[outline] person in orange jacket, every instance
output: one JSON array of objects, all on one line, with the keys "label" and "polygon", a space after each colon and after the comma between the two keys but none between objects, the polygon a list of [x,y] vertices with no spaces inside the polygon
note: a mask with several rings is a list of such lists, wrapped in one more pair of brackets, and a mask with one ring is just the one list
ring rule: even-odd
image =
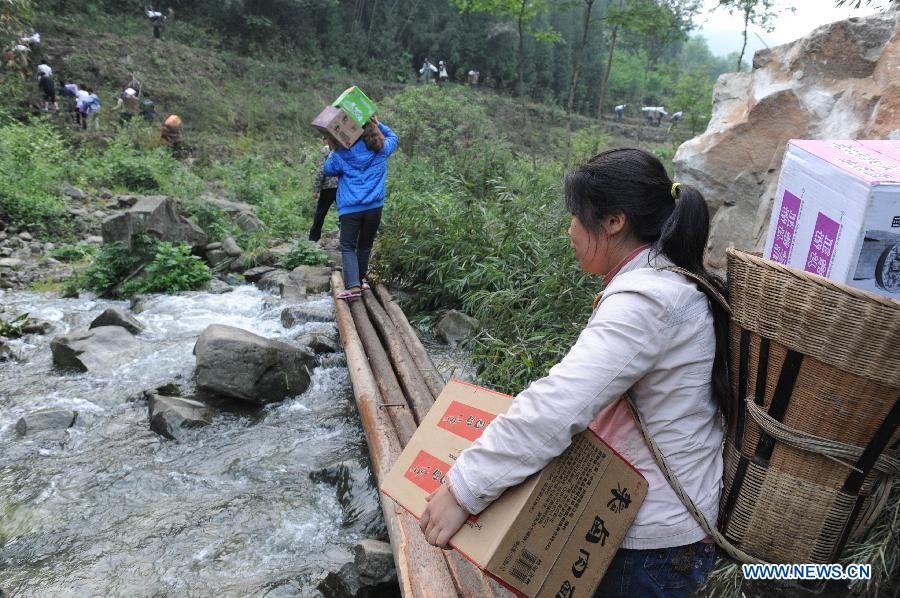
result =
[{"label": "person in orange jacket", "polygon": [[176,158],[180,158],[183,151],[183,143],[182,122],[179,116],[173,114],[166,118],[161,129],[161,138],[165,144],[172,148],[173,154]]}]

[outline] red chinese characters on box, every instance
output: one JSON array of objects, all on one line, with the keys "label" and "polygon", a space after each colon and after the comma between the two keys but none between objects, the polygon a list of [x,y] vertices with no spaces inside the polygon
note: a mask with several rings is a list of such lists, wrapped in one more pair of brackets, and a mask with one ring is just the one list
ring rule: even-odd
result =
[{"label": "red chinese characters on box", "polygon": [[497,415],[454,400],[441,417],[437,426],[468,440],[473,442],[481,436],[485,428]]},{"label": "red chinese characters on box", "polygon": [[444,477],[450,468],[450,465],[442,461],[429,453],[421,450],[403,476],[430,494],[439,488],[444,481]]}]

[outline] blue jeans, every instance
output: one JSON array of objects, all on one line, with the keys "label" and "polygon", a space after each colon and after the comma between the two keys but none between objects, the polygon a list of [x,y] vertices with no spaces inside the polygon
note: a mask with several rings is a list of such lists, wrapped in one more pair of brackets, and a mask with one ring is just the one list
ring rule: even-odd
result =
[{"label": "blue jeans", "polygon": [[381,221],[382,207],[340,216],[340,246],[342,262],[344,285],[347,289],[361,285],[361,281],[367,272],[369,260],[377,231]]},{"label": "blue jeans", "polygon": [[594,598],[686,598],[693,595],[703,584],[711,571],[715,560],[715,544],[698,542],[694,544],[677,547],[645,550],[619,549],[604,576]]}]

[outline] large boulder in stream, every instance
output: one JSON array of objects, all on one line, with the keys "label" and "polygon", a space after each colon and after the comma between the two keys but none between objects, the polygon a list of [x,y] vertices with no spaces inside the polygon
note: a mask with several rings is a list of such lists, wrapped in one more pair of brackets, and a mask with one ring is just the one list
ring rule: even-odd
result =
[{"label": "large boulder in stream", "polygon": [[92,329],[103,326],[118,326],[124,328],[133,334],[138,334],[144,330],[144,326],[133,316],[121,309],[113,307],[109,307],[89,324],[89,329]]},{"label": "large boulder in stream", "polygon": [[279,341],[271,340],[238,328],[222,325],[211,325],[202,332],[194,348],[198,388],[220,395],[263,404],[286,399],[303,393],[310,384],[313,356],[311,352]]},{"label": "large boulder in stream", "polygon": [[50,343],[54,364],[60,368],[96,372],[109,372],[141,350],[141,342],[122,326],[102,326],[91,329],[76,330],[67,335],[56,337]]},{"label": "large boulder in stream", "polygon": [[900,139],[900,3],[882,13],[823,25],[797,41],[755,53],[752,72],[723,74],[714,88],[711,119],[704,133],[680,145],[674,160],[676,179],[701,190],[712,214],[709,244],[709,262],[717,268],[725,265],[725,250],[732,245],[744,250],[761,250],[764,244],[786,144],[791,139]]},{"label": "large boulder in stream", "polygon": [[201,427],[211,424],[215,411],[202,402],[179,397],[154,395],[149,398],[148,404],[150,427],[153,431],[169,439],[180,440],[184,429]]},{"label": "large boulder in stream", "polygon": [[206,233],[199,227],[177,213],[174,201],[164,196],[143,196],[138,199],[137,203],[125,212],[107,217],[102,223],[103,243],[122,242],[130,249],[134,235],[149,234],[158,239],[175,243],[182,242],[194,247],[206,246],[208,239]]}]

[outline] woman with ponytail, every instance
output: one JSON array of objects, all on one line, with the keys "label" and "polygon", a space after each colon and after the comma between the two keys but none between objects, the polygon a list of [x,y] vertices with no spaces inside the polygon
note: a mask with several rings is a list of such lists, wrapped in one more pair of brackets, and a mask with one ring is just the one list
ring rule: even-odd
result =
[{"label": "woman with ponytail", "polygon": [[392,130],[374,116],[364,125],[362,137],[348,149],[335,149],[336,144],[330,140],[333,151],[326,160],[323,167],[324,176],[339,177],[336,199],[340,226],[340,246],[345,289],[338,296],[343,299],[358,298],[364,288],[369,288],[364,282],[372,249],[381,218],[386,192],[387,160],[397,147],[399,140]]},{"label": "woman with ponytail", "polygon": [[605,151],[567,174],[564,181],[565,206],[572,216],[568,234],[581,269],[602,278],[605,289],[596,300],[591,318],[564,359],[518,395],[508,413],[495,419],[479,440],[459,455],[441,488],[429,497],[429,505],[420,522],[429,543],[443,547],[470,516],[479,513],[504,491],[540,470],[569,446],[573,436],[589,427],[640,471],[649,482],[648,494],[595,595],[604,597],[689,596],[702,585],[713,565],[715,546],[669,485],[655,461],[622,396],[628,392],[678,480],[709,521],[716,521],[721,490],[723,429],[721,411],[727,406],[727,314],[703,291],[708,287],[721,290],[721,282],[703,267],[709,228],[709,212],[699,191],[673,182],[657,158],[638,148]]}]

